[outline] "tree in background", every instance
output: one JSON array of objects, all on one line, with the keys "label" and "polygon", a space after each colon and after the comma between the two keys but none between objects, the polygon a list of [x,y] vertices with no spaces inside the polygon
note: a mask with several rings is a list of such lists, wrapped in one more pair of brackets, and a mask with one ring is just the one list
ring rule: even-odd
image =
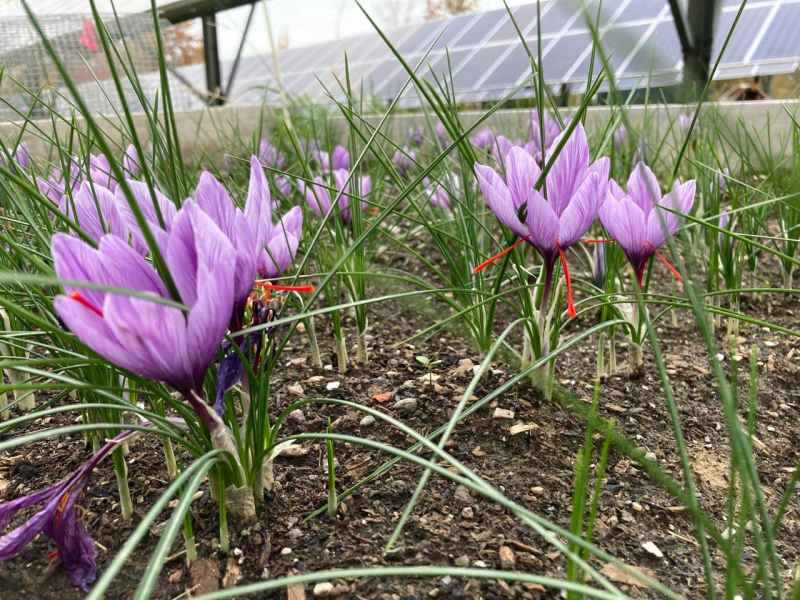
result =
[{"label": "tree in background", "polygon": [[431,19],[449,15],[453,15],[467,13],[477,9],[477,0],[427,0],[427,5],[426,18]]}]

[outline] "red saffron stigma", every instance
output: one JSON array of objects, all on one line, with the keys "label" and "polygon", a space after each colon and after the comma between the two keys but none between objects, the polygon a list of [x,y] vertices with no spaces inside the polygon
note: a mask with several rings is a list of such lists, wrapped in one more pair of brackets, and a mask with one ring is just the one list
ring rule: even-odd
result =
[{"label": "red saffron stigma", "polygon": [[683,283],[681,275],[677,269],[660,251],[656,250],[655,255],[659,260],[671,273],[677,282],[681,284]]},{"label": "red saffron stigma", "polygon": [[525,239],[519,239],[508,247],[497,254],[488,259],[479,265],[473,268],[473,273],[477,273],[481,271],[491,264],[503,257],[521,244]]},{"label": "red saffron stigma", "polygon": [[570,318],[574,318],[577,314],[574,304],[573,294],[573,290],[571,282],[571,277],[565,252],[560,249],[558,251],[561,264],[565,279],[567,296],[567,313]]},{"label": "red saffron stigma", "polygon": [[69,297],[79,303],[93,312],[98,316],[103,317],[103,311],[86,298],[84,295],[77,291],[75,291],[71,293],[70,292]]},{"label": "red saffron stigma", "polygon": [[258,282],[258,284],[262,289],[278,291],[305,293],[312,293],[315,291],[315,287],[311,285],[294,286],[275,284],[268,282]]}]

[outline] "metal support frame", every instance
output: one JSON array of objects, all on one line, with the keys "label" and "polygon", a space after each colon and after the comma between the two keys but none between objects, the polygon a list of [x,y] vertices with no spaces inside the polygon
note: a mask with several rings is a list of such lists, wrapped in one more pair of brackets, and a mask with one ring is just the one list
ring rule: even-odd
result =
[{"label": "metal support frame", "polygon": [[221,71],[219,56],[216,21],[216,14],[202,16],[202,23],[206,84],[209,94],[208,105],[215,106],[224,104],[224,98],[222,94]]}]

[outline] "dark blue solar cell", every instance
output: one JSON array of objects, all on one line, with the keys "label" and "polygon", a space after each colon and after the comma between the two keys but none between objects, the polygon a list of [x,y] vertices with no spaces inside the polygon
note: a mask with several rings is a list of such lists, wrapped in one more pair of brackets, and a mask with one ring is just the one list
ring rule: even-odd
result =
[{"label": "dark blue solar cell", "polygon": [[493,10],[482,14],[468,26],[457,42],[457,47],[475,46],[481,44],[499,23],[508,19],[507,13],[503,10]]},{"label": "dark blue solar cell", "polygon": [[490,46],[479,50],[472,56],[464,59],[465,62],[461,63],[453,62],[454,76],[454,86],[457,92],[462,89],[474,89],[476,83],[490,70],[506,51],[507,46],[503,45],[501,46]]},{"label": "dark blue solar cell", "polygon": [[[459,40],[463,43],[465,41],[469,42],[465,34],[472,21],[481,18],[473,13],[468,14],[451,18],[445,21],[445,28],[439,37],[435,42],[434,49],[442,49],[452,47],[454,43],[458,42]],[[422,51],[428,50],[426,46]]]},{"label": "dark blue solar cell", "polygon": [[[742,62],[753,44],[756,36],[760,30],[771,9],[765,6],[746,8],[743,13],[732,35],[722,59],[722,63],[738,63]],[[714,48],[711,61],[715,60],[721,50],[735,17],[736,12],[721,12],[716,25]]]},{"label": "dark blue solar cell", "polygon": [[800,56],[800,45],[797,34],[797,28],[800,21],[800,4],[781,5],[758,48],[753,55],[753,62],[758,61],[783,58],[788,58]]},{"label": "dark blue solar cell", "polygon": [[[537,19],[537,9],[536,4],[526,4],[512,10],[514,17],[514,21],[510,19],[506,19],[496,32],[492,36],[488,42],[512,41],[518,40],[519,36],[514,24],[515,21],[520,30],[524,33],[528,33],[535,30]],[[543,17],[546,12],[548,6],[544,5],[542,8]]]},{"label": "dark blue solar cell", "polygon": [[397,50],[403,55],[424,52],[433,41],[436,35],[444,26],[444,22],[438,19],[437,21],[426,23],[422,25],[402,42],[396,46]]},{"label": "dark blue solar cell", "polygon": [[521,44],[512,44],[512,50],[503,60],[488,76],[480,85],[487,90],[495,90],[510,89],[526,74],[531,73],[530,59]]},{"label": "dark blue solar cell", "polygon": [[681,49],[673,21],[659,23],[650,37],[638,51],[626,68],[625,74],[647,74],[653,72],[672,70],[681,59],[682,55]]},{"label": "dark blue solar cell", "polygon": [[[631,53],[647,29],[648,25],[634,25],[628,26],[611,27],[602,38],[603,51],[608,61],[610,67],[614,72]],[[590,59],[592,55],[590,49],[579,65],[569,76],[569,81],[584,81],[588,75]],[[593,77],[597,76],[603,69],[603,65],[598,53],[595,53],[595,62],[593,68]]]},{"label": "dark blue solar cell", "polygon": [[666,0],[632,0],[623,10],[616,21],[617,25],[631,21],[645,20],[650,21],[655,20],[668,5]]},{"label": "dark blue solar cell", "polygon": [[591,36],[585,33],[579,33],[561,36],[556,43],[542,58],[543,66],[543,72],[545,80],[549,82],[558,82],[562,80],[565,75],[578,60],[581,54],[591,43]]}]

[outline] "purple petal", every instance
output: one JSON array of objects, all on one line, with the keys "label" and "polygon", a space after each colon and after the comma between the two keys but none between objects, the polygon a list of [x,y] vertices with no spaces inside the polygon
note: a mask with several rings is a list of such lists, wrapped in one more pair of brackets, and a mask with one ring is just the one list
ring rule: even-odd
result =
[{"label": "purple petal", "polygon": [[618,200],[609,194],[598,212],[601,222],[610,235],[615,239],[625,252],[629,259],[636,267],[644,256],[648,256],[653,251],[648,249],[645,234],[645,217],[642,209],[628,197]]},{"label": "purple petal", "polygon": [[331,170],[344,169],[350,169],[350,156],[348,150],[344,147],[338,144],[333,150],[330,161]]},{"label": "purple petal", "polygon": [[528,229],[520,220],[509,190],[502,178],[490,166],[475,164],[475,171],[480,189],[488,206],[500,221],[518,236],[527,238],[529,234]]},{"label": "purple petal", "polygon": [[[589,150],[588,143],[583,126],[579,124],[575,129],[559,154],[547,176],[547,197],[556,215],[560,215],[565,209],[574,193],[585,177],[585,172],[589,164]],[[560,135],[566,135],[566,131]],[[554,144],[558,143],[558,139]]]},{"label": "purple petal", "polygon": [[597,215],[598,210],[606,194],[607,188],[607,179],[603,179],[602,173],[594,172],[587,177],[575,193],[571,201],[560,217],[560,223],[559,244],[561,249],[565,249],[577,242],[591,226]]},{"label": "purple petal", "polygon": [[639,207],[646,216],[650,211],[661,199],[661,190],[657,179],[651,170],[643,163],[639,161],[634,168],[627,183],[627,194]]},{"label": "purple petal", "polygon": [[314,178],[314,182],[310,185],[303,183],[306,201],[310,209],[319,217],[324,216],[330,210],[331,204],[331,198],[327,187],[319,176]]},{"label": "purple petal", "polygon": [[235,220],[236,208],[226,188],[208,171],[202,171],[195,192],[194,197],[197,204],[227,236],[232,237],[235,233]]},{"label": "purple petal", "polygon": [[127,147],[123,157],[123,168],[127,176],[132,177],[137,176],[141,169],[138,154],[136,148],[133,144],[129,144]]},{"label": "purple petal", "polygon": [[97,242],[107,232],[125,239],[127,236],[127,227],[120,212],[113,193],[109,190],[101,186],[93,186],[84,181],[74,199],[77,216],[76,222],[86,234]]},{"label": "purple petal", "polygon": [[532,156],[519,147],[513,147],[505,157],[506,181],[515,210],[526,204],[533,195],[534,186],[540,175],[540,170]]},{"label": "purple petal", "polygon": [[530,233],[527,239],[544,255],[548,255],[556,249],[558,243],[559,229],[559,220],[551,206],[538,191],[534,190],[527,204],[526,224]]},{"label": "purple petal", "polygon": [[252,155],[250,163],[251,168],[248,194],[245,209],[245,214],[250,222],[255,227],[254,231],[257,237],[258,245],[265,239],[267,228],[272,219],[271,212],[272,202],[267,180],[261,165],[256,157]]}]

